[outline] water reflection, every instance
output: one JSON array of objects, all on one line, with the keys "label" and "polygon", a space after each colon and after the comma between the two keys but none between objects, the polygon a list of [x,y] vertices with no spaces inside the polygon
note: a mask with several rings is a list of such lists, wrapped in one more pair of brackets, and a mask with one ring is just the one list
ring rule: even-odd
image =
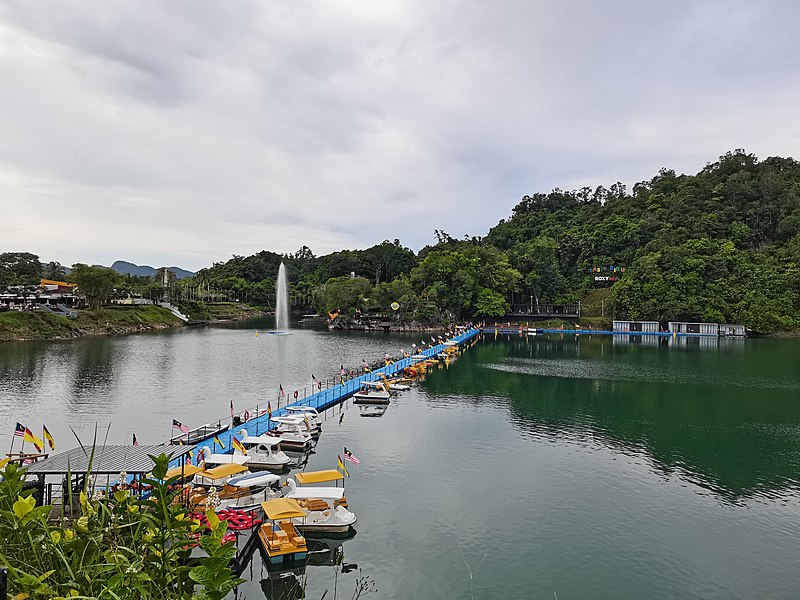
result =
[{"label": "water reflection", "polygon": [[655,471],[666,477],[677,474],[731,503],[755,496],[774,498],[800,488],[800,377],[788,364],[800,364],[800,347],[783,345],[771,348],[769,341],[759,340],[747,342],[760,345],[757,353],[739,340],[714,340],[714,346],[704,343],[681,344],[679,353],[669,337],[654,345],[603,336],[555,336],[530,339],[489,339],[461,359],[471,363],[470,368],[459,368],[456,376],[442,375],[426,384],[439,395],[456,391],[481,404],[487,398],[504,397],[514,422],[525,434],[550,443],[575,443],[592,447],[605,446],[626,454],[647,457]]},{"label": "water reflection", "polygon": [[116,367],[118,363],[124,360],[124,345],[109,337],[101,337],[88,343],[83,340],[76,342],[72,349],[72,360],[74,364],[72,379],[72,400],[80,402],[89,397],[93,397],[97,391],[108,397],[112,397],[109,393],[114,383],[117,372]]},{"label": "water reflection", "polygon": [[355,406],[357,406],[359,410],[359,415],[362,417],[382,417],[386,412],[388,408],[388,405],[378,405],[360,404]]},{"label": "water reflection", "polygon": [[[305,598],[309,575],[316,571],[316,575],[321,575],[317,567],[328,568],[327,578],[332,579],[331,584],[323,594],[332,599],[340,597],[340,585],[344,590],[347,585],[348,590],[344,597],[350,597],[349,587],[351,578],[340,580],[342,576],[357,570],[359,565],[346,561],[344,544],[356,536],[356,531],[352,528],[347,534],[336,537],[313,537],[307,536],[308,556],[306,563],[298,567],[282,568],[269,565],[258,544],[252,544],[250,555],[244,559],[250,561],[240,570],[240,576],[258,583],[264,598],[271,600]],[[235,591],[234,597],[239,598],[252,597],[248,592],[254,588],[251,584],[245,584]]]}]

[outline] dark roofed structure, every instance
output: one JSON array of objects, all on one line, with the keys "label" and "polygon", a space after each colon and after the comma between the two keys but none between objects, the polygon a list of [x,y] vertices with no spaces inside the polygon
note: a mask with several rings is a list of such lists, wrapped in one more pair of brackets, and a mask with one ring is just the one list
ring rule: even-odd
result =
[{"label": "dark roofed structure", "polygon": [[[171,454],[173,459],[185,456],[192,450],[192,446],[180,445],[158,445],[150,446],[112,445],[112,446],[95,446],[91,469],[91,474],[117,474],[123,471],[132,475],[142,475],[151,471],[154,465],[149,455]],[[79,447],[37,462],[28,467],[28,474],[41,476],[48,475],[63,475],[70,472],[74,475],[85,474],[89,469],[89,462],[92,457],[92,447],[83,448]]]}]

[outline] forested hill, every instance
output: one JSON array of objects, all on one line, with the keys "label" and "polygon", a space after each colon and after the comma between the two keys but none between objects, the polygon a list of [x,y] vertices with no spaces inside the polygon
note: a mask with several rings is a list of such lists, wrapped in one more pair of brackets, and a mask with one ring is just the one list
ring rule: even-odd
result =
[{"label": "forested hill", "polygon": [[608,189],[555,192],[525,197],[513,210],[513,217],[493,228],[484,241],[509,252],[512,265],[527,275],[525,285],[545,299],[573,297],[592,285],[590,271],[593,266],[620,265],[627,268],[613,288],[617,316],[663,320],[687,319],[742,323],[760,332],[800,329],[800,163],[790,158],[769,158],[760,163],[753,155],[740,151],[726,154],[694,176],[678,175],[664,168],[652,180],[636,184],[630,194],[619,183]]},{"label": "forested hill", "polygon": [[623,185],[528,195],[512,209],[512,216],[492,228],[486,237],[459,240],[437,230],[438,243],[415,254],[395,240],[366,250],[338,252],[318,258],[305,246],[293,255],[282,256],[266,251],[250,257],[236,257],[197,274],[218,286],[266,296],[273,289],[279,261],[286,261],[293,290],[319,310],[385,310],[396,300],[401,306],[400,312],[408,319],[466,318],[503,315],[514,298],[536,298],[540,303],[577,301],[597,286],[592,268],[618,267],[611,292],[616,318],[668,320],[701,320],[742,323],[759,332],[800,330],[800,163],[790,158],[769,158],[760,162],[754,156],[739,150],[725,155],[695,175],[678,175],[666,169],[629,191]]}]

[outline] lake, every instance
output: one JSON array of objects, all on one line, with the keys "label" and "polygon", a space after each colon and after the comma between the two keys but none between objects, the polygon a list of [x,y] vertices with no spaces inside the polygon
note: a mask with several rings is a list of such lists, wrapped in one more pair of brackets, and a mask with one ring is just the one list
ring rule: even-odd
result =
[{"label": "lake", "polygon": [[[784,340],[698,340],[561,335],[526,337],[489,335],[394,401],[381,418],[362,418],[351,404],[330,410],[309,469],[333,468],[345,445],[362,461],[349,467],[347,498],[358,519],[356,536],[341,545],[342,561],[359,567],[345,574],[329,565],[309,566],[300,580],[308,598],[351,598],[357,578],[376,589],[361,598],[633,598],[798,598],[800,576],[800,342]],[[318,330],[298,330],[289,336],[266,336],[267,321],[251,321],[222,326],[191,328],[142,335],[0,345],[0,443],[9,443],[17,419],[36,432],[44,421],[62,450],[75,445],[72,431],[91,440],[97,423],[101,440],[128,444],[134,431],[141,442],[158,443],[170,437],[173,417],[191,427],[226,416],[232,399],[237,411],[276,400],[279,384],[290,394],[312,387],[311,373],[321,378],[420,342],[420,335],[330,333]],[[242,599],[296,597],[289,580],[271,581],[256,552],[236,596]]]}]

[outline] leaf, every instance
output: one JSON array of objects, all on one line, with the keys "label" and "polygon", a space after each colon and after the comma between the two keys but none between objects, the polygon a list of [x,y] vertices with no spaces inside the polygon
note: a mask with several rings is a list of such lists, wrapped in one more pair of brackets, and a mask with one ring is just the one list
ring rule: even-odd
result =
[{"label": "leaf", "polygon": [[35,506],[35,499],[32,495],[27,498],[23,498],[19,496],[17,501],[13,504],[13,511],[19,520],[22,520]]}]

